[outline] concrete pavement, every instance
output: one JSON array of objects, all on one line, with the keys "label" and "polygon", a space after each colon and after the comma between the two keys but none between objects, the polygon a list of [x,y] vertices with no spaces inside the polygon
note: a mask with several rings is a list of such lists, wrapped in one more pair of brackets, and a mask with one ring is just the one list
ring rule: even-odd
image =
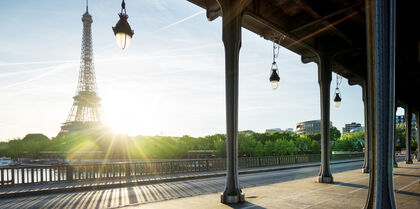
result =
[{"label": "concrete pavement", "polygon": [[[305,178],[265,185],[247,188],[243,189],[246,196],[246,202],[242,204],[232,205],[225,205],[220,203],[220,194],[216,193],[185,198],[127,207],[129,209],[137,208],[146,209],[170,209],[181,208],[186,209],[191,208],[214,209],[226,209],[235,208],[250,209],[279,208],[292,209],[296,208],[303,209],[309,208],[314,209],[340,209],[363,208],[366,200],[368,184],[368,175],[360,173],[360,169],[345,171],[347,172],[334,173],[335,183],[331,184],[323,184],[317,183],[315,177]],[[415,209],[420,208],[420,163],[416,161],[413,165],[408,165],[403,162],[399,162],[399,168],[394,169],[394,185],[397,209]]]}]

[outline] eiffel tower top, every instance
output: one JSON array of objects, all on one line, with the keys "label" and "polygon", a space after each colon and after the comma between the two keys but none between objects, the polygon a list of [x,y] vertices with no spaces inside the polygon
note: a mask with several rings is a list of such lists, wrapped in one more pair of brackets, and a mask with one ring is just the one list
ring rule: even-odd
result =
[{"label": "eiffel tower top", "polygon": [[88,0],[86,0],[86,11],[83,15],[82,17],[82,21],[85,22],[85,21],[89,23],[92,23],[92,16],[89,14],[88,9]]},{"label": "eiffel tower top", "polygon": [[81,55],[79,74],[76,96],[73,97],[74,101],[70,112],[65,123],[63,125],[59,134],[78,132],[87,133],[94,126],[102,126],[101,117],[101,108],[100,99],[98,95],[93,57],[93,49],[91,25],[92,25],[92,17],[88,11],[88,5],[86,0],[86,12],[82,15],[83,29]]}]

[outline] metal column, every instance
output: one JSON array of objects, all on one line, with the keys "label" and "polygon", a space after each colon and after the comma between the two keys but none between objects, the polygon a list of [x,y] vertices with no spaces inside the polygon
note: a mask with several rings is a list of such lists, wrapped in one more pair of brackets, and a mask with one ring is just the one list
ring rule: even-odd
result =
[{"label": "metal column", "polygon": [[[393,150],[392,156],[393,154],[393,167],[396,168],[398,167],[398,163],[396,161],[396,146],[397,142],[396,138],[397,140],[396,128],[396,124],[395,122],[393,127],[394,127],[393,143],[393,148],[392,152]],[[395,111],[394,113],[396,116],[397,106],[395,106]]]},{"label": "metal column", "polygon": [[395,0],[366,0],[366,15],[368,67],[367,77],[370,101],[369,108],[370,121],[373,126],[372,131],[372,154],[371,167],[368,196],[365,208],[371,209],[392,209],[396,207],[394,195],[392,174],[393,170],[392,161],[392,143],[394,134],[395,112],[394,113],[395,105],[395,37]]},{"label": "metal column", "polygon": [[330,170],[330,152],[329,148],[330,130],[330,85],[332,77],[332,63],[331,56],[326,54],[322,54],[319,58],[318,69],[318,80],[320,88],[320,94],[321,116],[321,166],[320,171],[318,177],[318,182],[323,183],[329,183],[333,182],[333,177]]},{"label": "metal column", "polygon": [[238,130],[238,103],[239,69],[239,53],[241,45],[241,29],[242,13],[235,3],[235,1],[225,0],[222,4],[223,17],[222,21],[223,29],[223,40],[225,51],[225,62],[226,111],[227,133],[227,151],[226,155],[227,159],[227,174],[225,190],[221,195],[221,203],[236,203],[243,202],[245,198],[240,188],[238,178],[238,144],[237,140]]},{"label": "metal column", "polygon": [[416,160],[419,161],[420,161],[420,111],[417,110],[416,115],[416,124],[417,146],[417,156]]},{"label": "metal column", "polygon": [[406,147],[406,156],[405,160],[406,164],[412,164],[413,162],[411,156],[411,148],[410,144],[411,140],[412,124],[412,111],[411,107],[407,106],[406,105],[405,112],[405,124],[406,132],[405,130],[406,137],[405,135]]},{"label": "metal column", "polygon": [[363,97],[364,109],[364,115],[365,131],[365,135],[364,137],[365,141],[364,146],[365,144],[364,151],[364,163],[362,167],[362,173],[368,173],[370,172],[370,168],[371,148],[371,143],[372,141],[370,137],[371,137],[371,126],[368,115],[369,111],[368,110],[368,105],[369,103],[367,94],[368,94],[367,84],[365,81],[362,86]]}]

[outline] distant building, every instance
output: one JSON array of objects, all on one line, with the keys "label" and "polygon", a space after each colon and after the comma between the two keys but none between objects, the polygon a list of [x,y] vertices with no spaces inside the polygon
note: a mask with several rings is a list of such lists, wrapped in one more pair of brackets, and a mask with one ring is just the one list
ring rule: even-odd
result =
[{"label": "distant building", "polygon": [[345,127],[343,127],[342,132],[343,133],[349,132],[354,129],[361,127],[361,124],[359,123],[353,122],[349,124],[345,124]]},{"label": "distant building", "polygon": [[284,130],[283,130],[280,128],[275,128],[271,129],[266,129],[266,133],[273,133],[277,132],[282,133],[282,132],[295,133],[293,129],[294,128],[288,128]]},{"label": "distant building", "polygon": [[251,134],[255,132],[251,130],[242,130],[244,131],[240,131],[240,132],[248,134]]},{"label": "distant building", "polygon": [[349,131],[352,133],[357,132],[364,131],[364,127],[362,126],[360,127],[355,128]]},{"label": "distant building", "polygon": [[[321,120],[313,120],[309,121],[306,121],[300,122],[296,124],[296,133],[300,135],[311,134],[320,133],[321,131]],[[330,125],[331,127],[332,123],[330,120]]]},{"label": "distant building", "polygon": [[[403,115],[396,115],[396,125],[405,125],[405,116]],[[414,128],[416,124],[416,116],[414,113],[412,116],[412,127]]]},{"label": "distant building", "polygon": [[[416,139],[417,137],[417,133],[415,127],[416,129],[416,116],[414,113],[412,116],[411,130],[412,128],[412,138]],[[398,126],[399,125],[401,125],[405,127],[405,116],[403,115],[396,115],[396,120],[395,124]]]}]

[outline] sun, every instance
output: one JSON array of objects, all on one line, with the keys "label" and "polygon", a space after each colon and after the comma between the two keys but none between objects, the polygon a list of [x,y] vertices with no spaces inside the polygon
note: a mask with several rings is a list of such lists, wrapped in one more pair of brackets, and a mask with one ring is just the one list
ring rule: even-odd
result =
[{"label": "sun", "polygon": [[126,134],[130,136],[145,135],[156,135],[161,130],[158,125],[155,117],[158,110],[158,108],[155,102],[147,102],[143,100],[139,97],[134,97],[130,95],[115,94],[102,95],[102,103],[104,115],[104,123],[112,129],[114,133],[121,134]]}]

